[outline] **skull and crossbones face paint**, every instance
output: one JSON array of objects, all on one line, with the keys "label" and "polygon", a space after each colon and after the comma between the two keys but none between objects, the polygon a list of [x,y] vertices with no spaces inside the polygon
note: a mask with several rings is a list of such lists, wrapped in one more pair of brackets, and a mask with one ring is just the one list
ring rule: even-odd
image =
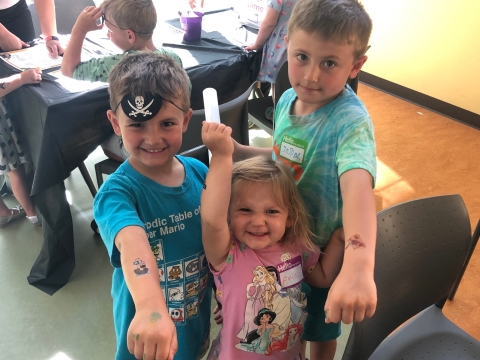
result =
[{"label": "skull and crossbones face paint", "polygon": [[179,107],[173,102],[168,100],[157,94],[154,95],[148,92],[143,95],[136,95],[134,96],[128,93],[124,95],[120,103],[124,112],[131,120],[136,121],[147,121],[155,117],[160,110],[164,100],[172,104],[182,111],[185,111]]}]

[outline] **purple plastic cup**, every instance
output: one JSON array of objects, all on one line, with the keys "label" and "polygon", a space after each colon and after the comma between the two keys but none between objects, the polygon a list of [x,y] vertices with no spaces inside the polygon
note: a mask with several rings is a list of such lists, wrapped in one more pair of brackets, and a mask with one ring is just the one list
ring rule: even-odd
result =
[{"label": "purple plastic cup", "polygon": [[181,26],[185,33],[183,39],[185,41],[197,41],[201,39],[202,21],[203,13],[194,11],[188,11],[183,13],[179,12]]}]

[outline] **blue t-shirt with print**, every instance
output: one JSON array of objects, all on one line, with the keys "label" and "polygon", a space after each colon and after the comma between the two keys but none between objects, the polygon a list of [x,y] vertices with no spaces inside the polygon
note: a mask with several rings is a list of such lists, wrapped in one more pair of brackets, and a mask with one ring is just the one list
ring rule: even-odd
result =
[{"label": "blue t-shirt with print", "polygon": [[112,282],[112,290],[114,319],[117,342],[116,360],[136,359],[127,349],[127,334],[128,328],[135,314],[135,306],[124,278],[120,260],[120,254],[115,244],[115,237],[122,228],[129,226],[139,226],[145,229],[152,251],[156,257],[161,285],[169,313],[176,326],[179,347],[174,359],[187,360],[196,359],[209,335],[212,278],[202,245],[200,211],[200,197],[207,171],[206,165],[193,158],[176,156],[185,168],[185,180],[179,187],[163,186],[136,171],[127,160],[104,183],[94,200],[94,216],[114,267]]},{"label": "blue t-shirt with print", "polygon": [[338,227],[342,226],[342,209],[343,205],[339,180],[341,175],[348,170],[360,168],[367,171],[372,175],[374,187],[376,172],[376,156],[373,126],[369,114],[361,101],[347,84],[343,91],[338,97],[319,109],[308,115],[300,116],[291,115],[291,110],[297,96],[293,89],[287,90],[280,98],[276,108],[275,121],[273,158],[281,160],[292,169],[297,186],[311,216],[313,232],[318,236],[316,242],[321,248],[326,245],[331,235]]}]

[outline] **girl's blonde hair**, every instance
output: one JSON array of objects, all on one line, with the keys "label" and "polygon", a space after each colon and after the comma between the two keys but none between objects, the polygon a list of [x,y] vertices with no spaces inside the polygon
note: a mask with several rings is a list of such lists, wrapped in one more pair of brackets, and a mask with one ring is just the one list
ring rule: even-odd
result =
[{"label": "girl's blonde hair", "polygon": [[288,243],[293,244],[298,240],[309,249],[313,250],[315,248],[312,241],[314,235],[310,229],[310,223],[305,205],[297,189],[292,173],[284,164],[277,162],[266,156],[257,156],[235,163],[233,167],[232,178],[232,187],[231,202],[239,191],[245,191],[251,186],[261,183],[265,183],[271,186],[273,196],[277,204],[288,211],[289,220],[291,218],[292,225],[286,229],[285,233],[282,239],[279,243]]}]

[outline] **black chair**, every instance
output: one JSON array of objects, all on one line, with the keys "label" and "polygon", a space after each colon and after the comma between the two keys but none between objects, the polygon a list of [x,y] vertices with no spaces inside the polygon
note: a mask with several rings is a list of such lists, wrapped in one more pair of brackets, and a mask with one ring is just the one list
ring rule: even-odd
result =
[{"label": "black chair", "polygon": [[288,77],[288,62],[285,62],[282,66],[278,74],[274,87],[275,100],[271,96],[267,96],[250,99],[248,103],[249,121],[257,126],[271,135],[273,134],[273,122],[265,118],[265,110],[269,107],[275,107],[282,94],[288,89],[292,87]]},{"label": "black chair", "polygon": [[377,214],[377,239],[375,273],[374,274],[377,287],[378,303],[374,316],[359,323],[354,323],[343,355],[342,360],[435,359],[472,359],[474,353],[479,359],[480,343],[471,337],[446,318],[441,311],[448,296],[461,280],[462,271],[474,249],[478,238],[478,225],[476,235],[472,237],[469,217],[464,203],[460,195],[446,195],[410,201],[393,206]]},{"label": "black chair", "polygon": [[[58,34],[70,34],[73,27],[77,19],[79,14],[88,6],[95,6],[94,0],[55,0],[55,6],[57,30]],[[33,3],[27,5],[32,15],[32,20],[34,25],[35,35],[38,36],[41,34],[41,29],[36,9]]]}]

